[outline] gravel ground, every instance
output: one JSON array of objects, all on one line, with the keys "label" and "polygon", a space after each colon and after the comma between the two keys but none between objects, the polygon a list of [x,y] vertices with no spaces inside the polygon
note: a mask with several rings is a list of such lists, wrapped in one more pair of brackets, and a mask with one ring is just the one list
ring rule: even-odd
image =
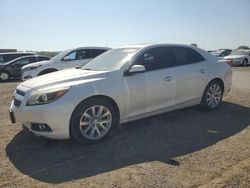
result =
[{"label": "gravel ground", "polygon": [[169,187],[249,187],[250,183],[250,78],[250,67],[234,67],[233,72],[233,85],[232,92],[226,97],[218,110],[210,112],[204,112],[194,107],[184,109],[125,124],[119,133],[101,143],[93,145],[80,145],[74,142],[66,141],[57,141],[45,142],[23,131],[20,124],[11,125],[7,112],[13,92],[19,82],[0,83],[0,124],[1,128],[0,135],[0,187],[47,187],[51,186],[66,187]]}]

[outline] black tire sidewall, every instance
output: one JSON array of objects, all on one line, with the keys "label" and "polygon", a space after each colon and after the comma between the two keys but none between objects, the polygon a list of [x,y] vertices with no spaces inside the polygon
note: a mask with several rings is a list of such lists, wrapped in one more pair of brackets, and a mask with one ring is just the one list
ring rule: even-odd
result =
[{"label": "black tire sidewall", "polygon": [[244,59],[243,62],[243,66],[247,66],[248,62],[247,59]]},{"label": "black tire sidewall", "polygon": [[[80,143],[96,143],[112,135],[113,135],[114,131],[117,126],[119,122],[119,119],[115,110],[111,103],[104,99],[98,98],[94,98],[84,101],[77,106],[72,115],[70,123],[70,131],[71,135],[74,139]],[[91,140],[87,138],[84,137],[81,132],[79,124],[82,114],[89,108],[95,105],[102,105],[106,107],[111,112],[112,118],[112,123],[109,131],[106,135],[101,138],[97,140]]]},{"label": "black tire sidewall", "polygon": [[[203,110],[207,110],[210,111],[216,109],[220,106],[223,96],[223,88],[221,83],[215,80],[216,81],[212,81],[209,83],[204,91],[200,105],[200,106]],[[213,85],[216,84],[220,87],[221,91],[221,97],[219,103],[216,107],[212,108],[208,105],[206,97],[207,97],[207,93],[209,89],[212,85]]]}]

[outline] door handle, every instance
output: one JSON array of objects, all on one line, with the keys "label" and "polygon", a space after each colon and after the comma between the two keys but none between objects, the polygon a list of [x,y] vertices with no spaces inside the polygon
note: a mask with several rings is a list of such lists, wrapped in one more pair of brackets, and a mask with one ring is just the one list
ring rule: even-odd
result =
[{"label": "door handle", "polygon": [[168,76],[164,78],[165,81],[169,81],[173,80],[173,77],[172,76]]},{"label": "door handle", "polygon": [[200,69],[200,73],[204,74],[205,73],[205,69]]}]

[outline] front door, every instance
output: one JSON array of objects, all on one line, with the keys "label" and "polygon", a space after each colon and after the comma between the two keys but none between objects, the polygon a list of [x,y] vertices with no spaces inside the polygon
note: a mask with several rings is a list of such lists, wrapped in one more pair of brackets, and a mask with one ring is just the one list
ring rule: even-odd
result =
[{"label": "front door", "polygon": [[174,105],[175,84],[175,80],[173,71],[171,66],[173,59],[172,52],[170,48],[166,47],[159,47],[150,49],[140,55],[140,57],[132,65],[141,65],[145,66],[145,72],[141,73],[136,73],[133,75],[129,75],[124,77],[126,84],[127,82],[129,93],[129,101],[128,118],[149,112],[153,112]]}]

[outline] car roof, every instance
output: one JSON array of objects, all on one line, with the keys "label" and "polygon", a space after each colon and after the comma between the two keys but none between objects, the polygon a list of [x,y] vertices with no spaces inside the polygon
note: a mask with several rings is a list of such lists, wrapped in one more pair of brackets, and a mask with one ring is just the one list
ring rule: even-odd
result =
[{"label": "car roof", "polygon": [[29,55],[25,56],[19,57],[8,62],[5,63],[9,63],[8,64],[18,60],[21,59],[31,57],[45,57],[49,58],[49,57],[42,55]]},{"label": "car roof", "polygon": [[4,53],[0,53],[0,55],[4,55],[13,54],[34,54],[34,55],[37,53],[33,52],[2,52]]},{"label": "car roof", "polygon": [[71,49],[69,50],[76,50],[89,49],[96,49],[105,50],[109,50],[112,48],[106,47],[100,47],[91,46],[87,47],[79,47]]},{"label": "car roof", "polygon": [[180,44],[168,43],[164,43],[154,44],[151,43],[147,44],[142,44],[130,45],[118,47],[119,48],[138,48],[153,47],[157,47],[168,46],[172,46],[185,47],[192,48],[196,48],[198,47],[194,47],[190,45]]}]

